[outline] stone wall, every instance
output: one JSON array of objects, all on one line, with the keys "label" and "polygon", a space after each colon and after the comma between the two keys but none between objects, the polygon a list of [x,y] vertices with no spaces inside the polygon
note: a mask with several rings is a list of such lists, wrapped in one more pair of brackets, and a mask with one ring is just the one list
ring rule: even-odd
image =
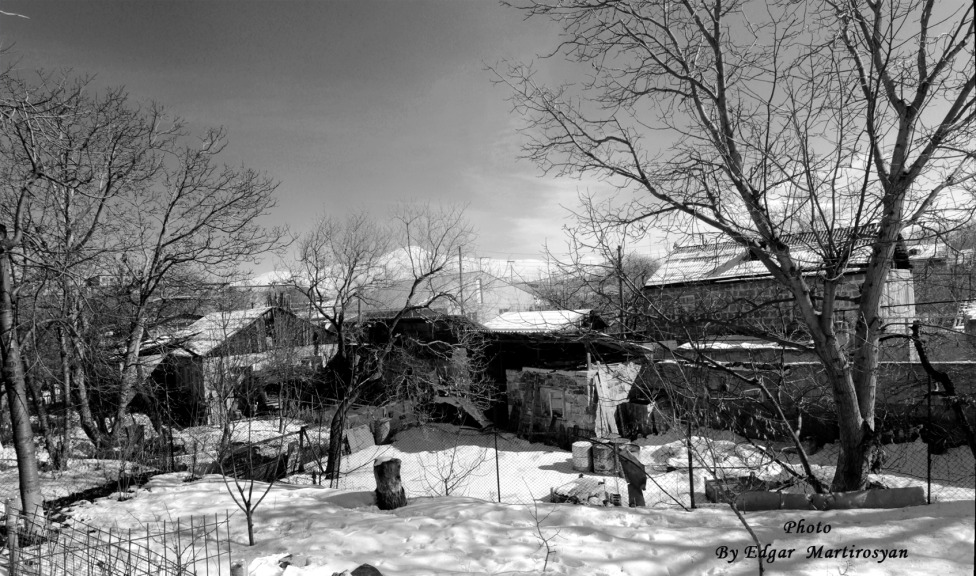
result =
[{"label": "stone wall", "polygon": [[[690,283],[648,287],[645,293],[655,310],[651,315],[658,320],[649,330],[656,338],[682,341],[710,335],[748,334],[752,332],[770,332],[800,341],[808,339],[804,323],[792,296],[785,287],[770,277],[714,282]],[[888,333],[907,334],[910,322],[915,316],[911,270],[894,269],[890,271],[882,306],[882,313],[889,321]],[[853,331],[857,317],[856,304],[863,275],[850,275],[837,289],[834,321],[836,330],[843,335]],[[886,359],[907,361],[915,358],[904,340],[887,340],[884,344]],[[808,279],[815,294],[822,294],[822,283],[812,276]],[[656,311],[660,311],[664,317],[659,319]]]},{"label": "stone wall", "polygon": [[517,412],[517,431],[525,436],[548,435],[568,438],[573,429],[593,431],[595,427],[596,404],[593,400],[594,391],[591,382],[594,371],[566,371],[525,368],[519,371],[507,370],[506,375],[510,412]]},{"label": "stone wall", "polygon": [[506,374],[510,419],[519,434],[527,438],[555,439],[559,445],[568,445],[576,437],[607,436],[619,434],[617,408],[626,403],[631,389],[640,369],[636,364],[595,365],[592,369],[573,371],[525,368],[519,371],[507,370]]},{"label": "stone wall", "polygon": [[[668,360],[645,365],[633,395],[640,399],[669,403],[672,417],[683,421],[691,416],[697,424],[704,423],[759,437],[764,435],[778,437],[785,436],[785,428],[775,413],[773,400],[766,396],[759,387],[720,370]],[[879,366],[876,408],[877,430],[885,441],[905,441],[918,436],[927,422],[931,422],[929,432],[936,435],[940,443],[959,444],[962,439],[958,424],[950,406],[937,390],[933,396],[931,421],[928,415],[928,377],[920,364],[909,362],[884,362]],[[789,362],[779,365],[771,363],[756,367],[740,364],[733,370],[745,378],[759,378],[783,408],[794,427],[802,416],[801,437],[812,436],[826,443],[836,439],[836,420],[832,395],[821,364],[817,362]],[[934,367],[947,373],[953,381],[959,395],[976,395],[976,362],[939,362]],[[976,422],[976,410],[969,408],[970,422]]]}]

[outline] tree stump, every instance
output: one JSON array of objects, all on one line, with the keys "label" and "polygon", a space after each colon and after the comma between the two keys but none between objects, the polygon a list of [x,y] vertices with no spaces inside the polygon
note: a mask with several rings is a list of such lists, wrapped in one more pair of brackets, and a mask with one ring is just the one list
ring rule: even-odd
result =
[{"label": "tree stump", "polygon": [[395,458],[381,457],[374,460],[374,475],[377,487],[375,492],[377,505],[381,510],[392,510],[407,505],[407,499],[401,481],[400,471],[401,461]]}]

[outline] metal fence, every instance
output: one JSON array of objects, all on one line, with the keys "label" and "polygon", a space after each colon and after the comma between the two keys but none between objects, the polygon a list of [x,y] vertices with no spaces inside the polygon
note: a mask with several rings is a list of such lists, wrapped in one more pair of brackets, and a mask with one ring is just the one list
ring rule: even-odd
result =
[{"label": "metal fence", "polygon": [[[461,496],[502,503],[529,503],[540,500],[566,501],[562,494],[575,488],[577,492],[586,488],[603,503],[627,506],[627,485],[613,456],[608,466],[598,461],[595,469],[591,457],[574,461],[574,452],[518,437],[514,434],[493,428],[480,429],[440,424],[429,424],[397,431],[391,443],[367,446],[343,456],[338,478],[331,481],[325,477],[318,463],[305,462],[303,473],[292,475],[282,480],[289,483],[331,485],[341,489],[366,491],[374,489],[373,462],[379,457],[395,457],[401,461],[401,480],[408,497]],[[692,498],[687,465],[680,469],[665,465],[657,468],[648,465],[646,500],[648,507],[690,507]],[[682,438],[668,439],[682,443]],[[581,439],[579,443],[594,444]]]},{"label": "metal fence", "polygon": [[[503,503],[527,503],[544,500],[628,506],[628,492],[617,454],[621,445],[642,463],[646,477],[643,493],[647,507],[690,509],[722,499],[721,493],[760,489],[812,494],[792,442],[753,440],[724,431],[710,429],[687,422],[674,422],[670,428],[631,441],[624,439],[594,439],[582,434],[576,437],[571,450],[536,442],[494,428],[478,429],[436,423],[397,430],[391,442],[365,446],[343,456],[338,479],[324,479],[325,447],[323,443],[318,463],[306,462],[301,472],[282,479],[288,483],[329,485],[346,490],[374,490],[373,461],[380,457],[393,457],[401,460],[401,479],[408,497],[462,496]],[[933,444],[918,439],[880,447],[878,465],[871,477],[878,487],[922,487],[929,501],[973,500],[976,486],[976,465],[968,446],[958,446],[942,454],[933,453]],[[830,486],[837,453],[837,446],[809,447],[813,471],[826,486]]]},{"label": "metal fence", "polygon": [[42,513],[32,516],[24,516],[7,504],[6,509],[5,547],[7,551],[7,576],[231,576],[233,560],[228,516],[193,517],[146,526],[144,530],[103,529],[77,521],[66,524],[49,523]]},{"label": "metal fence", "polygon": [[[325,479],[329,433],[326,417],[314,417],[308,422],[280,415],[276,417],[236,422],[229,441],[214,427],[177,431],[157,444],[164,450],[144,453],[141,465],[159,471],[186,471],[189,477],[222,472],[243,479],[324,485],[350,490],[371,491],[375,488],[373,460],[385,456],[401,459],[401,478],[408,497],[462,496],[503,503],[526,503],[543,500],[629,506],[627,484],[616,458],[616,444],[624,444],[643,465],[646,477],[643,493],[647,507],[685,509],[701,506],[729,491],[759,489],[807,492],[811,489],[784,468],[803,474],[791,443],[749,439],[724,431],[709,429],[694,420],[659,422],[652,433],[633,440],[595,439],[586,430],[573,430],[558,448],[551,439],[534,436],[532,440],[495,428],[475,428],[441,424],[393,424],[393,430],[381,429],[388,418],[352,419],[338,478]],[[894,488],[917,486],[923,488],[930,502],[976,499],[976,462],[968,446],[935,442],[936,426],[954,426],[953,415],[940,398],[916,405],[917,415],[909,421],[926,423],[930,429],[897,435],[900,441],[881,444],[871,479],[879,486]],[[816,474],[829,486],[836,461],[836,445],[809,446],[810,459]],[[92,473],[112,489],[117,475],[103,472]],[[354,427],[366,435],[358,444],[351,433]],[[15,496],[15,483],[7,491]]]}]

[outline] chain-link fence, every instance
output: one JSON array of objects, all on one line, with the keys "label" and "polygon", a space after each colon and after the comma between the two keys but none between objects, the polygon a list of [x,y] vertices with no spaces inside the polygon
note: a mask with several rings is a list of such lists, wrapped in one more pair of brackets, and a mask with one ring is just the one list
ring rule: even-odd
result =
[{"label": "chain-link fence", "polygon": [[[430,424],[395,430],[387,443],[363,445],[342,457],[339,477],[330,481],[323,476],[325,458],[304,464],[303,472],[284,479],[288,483],[329,485],[346,490],[372,491],[376,486],[372,463],[382,456],[401,460],[400,477],[408,497],[458,496],[505,503],[527,503],[540,500],[597,505],[629,505],[627,479],[622,471],[620,452],[629,452],[645,471],[643,491],[646,507],[685,509],[726,501],[729,495],[748,490],[769,490],[808,494],[813,492],[792,442],[749,439],[729,432],[676,422],[668,430],[630,440],[620,438],[600,439],[577,436],[569,450],[517,437],[514,433],[491,428],[478,429],[444,424]],[[893,488],[920,486],[932,501],[973,500],[976,466],[968,446],[953,447],[942,454],[932,454],[932,445],[919,440],[881,446],[879,466],[870,477],[876,486]],[[810,470],[828,488],[837,462],[837,444],[823,446],[807,445]]]},{"label": "chain-link fence", "polygon": [[974,413],[964,402],[958,407],[953,405],[961,398],[948,398],[935,389],[928,390],[925,381],[914,385],[913,402],[904,406],[897,412],[890,410],[882,413],[885,417],[880,425],[882,434],[874,460],[875,466],[873,478],[881,485],[890,488],[915,486],[924,488],[928,502],[967,500],[976,499],[976,460],[966,438],[965,428],[972,425]]},{"label": "chain-link fence", "polygon": [[[514,434],[493,428],[478,429],[444,424],[429,424],[395,431],[391,443],[368,445],[343,456],[339,478],[331,482],[323,477],[317,463],[304,463],[304,473],[291,476],[284,481],[291,483],[331,485],[341,489],[371,491],[376,487],[372,464],[379,457],[399,458],[401,479],[408,497],[460,496],[505,503],[528,503],[539,500],[594,502],[627,506],[627,481],[623,477],[613,444],[622,444],[621,440],[602,443],[592,439],[580,439],[568,450],[520,438]],[[629,447],[641,460],[647,475],[646,501],[648,506],[689,507],[692,500],[687,451],[677,447],[687,442],[680,434],[641,439]],[[702,490],[702,483],[697,481],[698,491]]]},{"label": "chain-link fence", "polygon": [[[343,440],[344,451],[337,479],[325,477],[329,441],[328,412],[303,414],[303,419],[283,415],[235,421],[229,427],[205,426],[169,431],[149,444],[154,448],[131,453],[132,461],[93,460],[73,462],[68,471],[44,480],[51,486],[93,486],[104,493],[85,493],[92,498],[125,488],[118,471],[135,462],[149,473],[184,471],[192,477],[221,471],[247,478],[302,484],[332,485],[340,489],[370,491],[376,487],[372,463],[382,456],[401,460],[401,478],[408,497],[460,496],[505,503],[527,503],[539,500],[629,506],[627,480],[622,473],[620,451],[630,453],[644,471],[643,494],[647,507],[688,509],[721,500],[724,493],[754,489],[811,492],[792,442],[749,439],[731,432],[704,427],[698,420],[659,422],[653,432],[630,439],[592,437],[592,431],[574,430],[556,440],[535,435],[532,440],[492,427],[476,428],[444,424],[391,421],[382,409],[371,409],[349,419]],[[928,429],[892,436],[880,445],[871,478],[879,487],[922,487],[930,501],[973,500],[976,493],[976,463],[968,446],[936,440],[938,427],[955,427],[954,412],[939,397],[920,403],[914,409]],[[806,445],[812,472],[828,487],[837,461],[837,445]],[[76,496],[46,489],[45,501],[65,503]],[[8,497],[16,497],[16,481],[4,485]],[[1,471],[16,479],[16,467]],[[245,454],[248,466],[234,466]]]}]

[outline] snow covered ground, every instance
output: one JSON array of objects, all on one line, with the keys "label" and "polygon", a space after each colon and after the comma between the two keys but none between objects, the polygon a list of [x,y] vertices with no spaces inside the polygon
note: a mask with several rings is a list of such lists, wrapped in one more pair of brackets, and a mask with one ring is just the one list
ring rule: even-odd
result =
[{"label": "snow covered ground", "polygon": [[[408,496],[467,496],[495,502],[511,503],[528,503],[547,498],[551,490],[579,478],[579,472],[572,468],[572,453],[542,444],[528,442],[505,432],[497,436],[498,460],[496,469],[495,436],[475,430],[444,425],[431,425],[399,431],[393,444],[371,447],[344,458],[338,488],[348,490],[373,490],[372,461],[382,455],[401,459],[401,474]],[[753,473],[765,480],[785,480],[791,475],[746,441],[725,431],[711,431],[692,437],[696,503],[704,502],[704,482],[714,477],[707,467],[714,467],[717,475],[735,477]],[[687,450],[684,435],[674,432],[639,439],[640,457],[651,475],[645,494],[648,507],[678,508],[690,506]],[[959,447],[932,458],[932,502],[976,499],[976,463],[967,448]],[[50,499],[110,482],[118,477],[118,461],[107,460],[73,460],[68,472],[42,472],[44,498]],[[889,487],[919,486],[926,490],[926,445],[919,442],[886,446],[885,473],[871,477]],[[199,466],[213,460],[221,433],[218,427],[196,427],[177,432],[173,442],[195,453]],[[300,430],[302,422],[271,420],[236,421],[232,433],[232,441],[255,441]],[[18,481],[12,447],[0,450],[0,497],[16,497]],[[837,447],[829,445],[810,457],[815,473],[827,482],[833,476]],[[621,478],[605,477],[607,492],[620,494],[626,506],[626,484]],[[311,441],[327,445],[328,431],[323,426],[306,428]],[[289,478],[290,483],[303,485],[313,484],[310,473]],[[797,457],[787,461],[799,471]],[[40,450],[41,461],[46,460],[46,451]],[[183,456],[187,462],[195,456]],[[316,470],[312,463],[306,469]]]},{"label": "snow covered ground", "polygon": [[[588,507],[565,504],[512,505],[492,503],[465,497],[414,498],[405,508],[387,512],[376,509],[371,492],[276,485],[256,513],[256,546],[247,548],[243,513],[234,512],[231,519],[235,558],[247,560],[251,576],[324,576],[368,562],[387,576],[487,574],[502,575],[547,573],[593,575],[731,575],[756,573],[756,559],[745,558],[752,540],[727,508],[715,507],[692,511]],[[974,502],[940,503],[896,510],[860,510],[813,512],[785,511],[750,513],[746,517],[762,543],[777,551],[766,565],[768,574],[825,575],[962,575],[973,574]],[[178,473],[156,477],[126,502],[104,499],[74,507],[72,517],[103,527],[137,528],[161,519],[218,513],[235,507],[219,475],[186,484]],[[821,526],[821,533],[786,533],[785,524],[798,521]],[[291,553],[294,565],[283,571],[276,560]],[[551,552],[546,565],[546,540]]]},{"label": "snow covered ground", "polygon": [[[500,487],[502,503],[527,503],[547,497],[550,490],[579,478],[579,472],[572,468],[572,453],[545,445],[528,442],[505,432],[498,435],[498,466],[496,474],[495,437],[474,430],[442,425],[433,425],[422,428],[412,428],[399,433],[392,445],[375,446],[345,457],[338,488],[349,490],[372,490],[375,486],[372,470],[373,459],[383,456],[401,459],[401,476],[408,496],[468,496],[497,502]],[[786,480],[791,476],[761,451],[727,431],[710,431],[692,438],[696,502],[704,502],[704,481],[714,478],[707,468],[714,467],[717,476],[747,476],[754,471],[761,480]],[[639,439],[640,457],[651,475],[645,494],[648,507],[690,507],[687,446],[684,436],[675,432]],[[958,447],[946,454],[933,457],[932,501],[971,500],[975,498],[976,464],[967,447]],[[889,487],[921,486],[926,489],[926,445],[920,442],[886,446],[886,472],[871,478]],[[810,458],[814,472],[828,484],[834,473],[838,447],[829,444]],[[626,485],[623,479],[608,476],[605,480],[608,492],[620,494],[626,506]],[[308,476],[291,478],[292,483],[311,484]],[[798,458],[794,455],[785,462],[800,470]]]},{"label": "snow covered ground", "polygon": [[[577,478],[571,453],[500,434],[498,440],[500,478],[496,476],[494,436],[448,426],[431,426],[402,431],[391,445],[372,447],[345,458],[340,489],[296,485],[310,478],[291,478],[296,483],[275,485],[256,513],[256,546],[246,547],[246,523],[219,475],[185,483],[186,474],[159,475],[124,501],[107,498],[74,506],[70,518],[104,528],[139,529],[160,521],[230,512],[235,556],[251,564],[251,576],[282,576],[278,561],[284,554],[294,555],[286,576],[321,576],[369,562],[388,576],[439,574],[530,574],[643,575],[755,574],[755,558],[745,558],[752,541],[733,513],[720,504],[685,512],[670,497],[689,505],[686,442],[681,436],[654,436],[640,440],[640,455],[661,488],[649,481],[646,509],[586,507],[545,502],[550,490]],[[776,551],[766,565],[770,574],[861,575],[937,573],[943,576],[973,574],[974,508],[972,483],[973,457],[965,448],[932,458],[934,475],[945,480],[933,484],[933,505],[895,510],[753,512],[747,517],[763,544]],[[754,447],[727,433],[712,432],[693,438],[697,501],[702,506],[706,464],[729,476],[741,475],[748,465],[765,479],[782,478],[786,473]],[[373,503],[373,459],[381,455],[399,457],[410,506],[391,512],[379,511]],[[890,486],[925,485],[925,445],[920,443],[886,447],[888,472],[875,478]],[[830,478],[837,449],[828,445],[811,458],[817,474]],[[802,521],[823,527],[820,532],[785,532],[785,523]],[[623,479],[605,478],[607,489],[627,495]],[[211,431],[190,430],[185,438],[203,443]],[[272,434],[275,424],[253,425],[251,434]],[[50,486],[68,486],[70,476],[45,481]],[[1,482],[17,481],[11,470],[3,470]],[[503,504],[497,504],[499,480]],[[288,432],[299,424],[286,422]]]}]

